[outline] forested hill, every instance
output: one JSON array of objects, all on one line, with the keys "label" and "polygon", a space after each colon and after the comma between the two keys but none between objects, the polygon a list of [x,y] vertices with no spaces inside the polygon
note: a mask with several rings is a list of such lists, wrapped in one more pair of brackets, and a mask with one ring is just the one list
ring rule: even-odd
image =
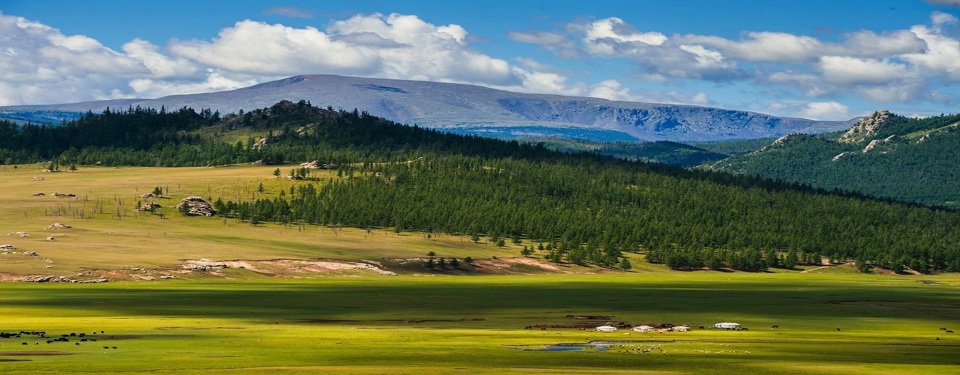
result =
[{"label": "forested hill", "polygon": [[734,157],[717,162],[709,167],[717,170],[801,183],[828,189],[844,189],[878,197],[883,197],[932,205],[960,206],[960,146],[960,115],[944,115],[921,119],[909,118],[884,111],[879,111],[861,121],[844,133],[820,136],[794,135],[783,137],[761,151]]},{"label": "forested hill", "polygon": [[[358,111],[348,112],[317,108],[307,103],[281,102],[269,108],[223,116],[213,111],[184,108],[175,111],[139,109],[88,115],[59,127],[4,125],[0,126],[0,156],[9,164],[53,159],[51,167],[95,164],[176,166],[242,163],[295,163],[310,161],[338,166],[339,172],[315,179],[309,169],[294,167],[288,174],[304,178],[273,198],[236,202],[212,196],[219,214],[258,224],[266,222],[329,225],[468,234],[475,237],[488,236],[497,241],[516,239],[539,244],[548,260],[609,266],[622,263],[624,251],[644,251],[649,261],[664,262],[674,268],[703,267],[759,270],[820,261],[821,256],[836,259],[856,259],[865,269],[869,264],[901,271],[960,270],[960,213],[851,196],[835,195],[800,186],[726,174],[691,171],[585,153],[571,154],[551,151],[542,146],[475,137],[445,134],[432,130],[399,125]],[[287,174],[286,167],[277,167],[276,176]]]}]

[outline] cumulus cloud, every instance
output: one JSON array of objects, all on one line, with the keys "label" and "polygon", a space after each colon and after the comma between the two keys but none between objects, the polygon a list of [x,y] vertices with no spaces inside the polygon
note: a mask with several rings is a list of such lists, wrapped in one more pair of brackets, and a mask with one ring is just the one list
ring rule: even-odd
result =
[{"label": "cumulus cloud", "polygon": [[[529,92],[574,95],[593,95],[618,99],[630,98],[629,90],[612,80],[593,85],[582,82],[569,82],[565,75],[529,59],[516,65],[474,50],[467,30],[457,24],[437,25],[426,22],[413,15],[389,14],[361,14],[332,23],[323,29],[312,27],[299,28],[244,19],[222,30],[212,39],[172,40],[162,47],[142,39],[132,39],[117,52],[86,36],[65,34],[49,26],[0,13],[0,105],[37,104],[104,99],[159,96],[233,89],[296,74],[320,73],[464,83]],[[296,16],[295,9],[271,8],[269,13]],[[526,36],[518,34],[515,38],[535,37],[548,42],[549,34]]]},{"label": "cumulus cloud", "polygon": [[827,102],[811,102],[806,105],[801,112],[802,117],[818,120],[844,120],[850,118],[848,107],[840,103],[833,101]]},{"label": "cumulus cloud", "polygon": [[[960,23],[952,14],[935,11],[930,14],[929,23],[904,30],[871,31],[859,30],[840,34],[836,40],[824,40],[811,36],[769,31],[746,31],[737,38],[728,38],[712,35],[679,34],[670,36],[654,31],[641,31],[619,18],[572,22],[560,31],[528,32],[513,36],[514,41],[535,44],[555,53],[593,59],[622,59],[633,62],[638,70],[636,76],[654,82],[688,81],[693,80],[723,82],[746,80],[757,84],[798,89],[802,95],[813,98],[838,97],[851,93],[872,101],[887,102],[912,102],[925,100],[940,103],[951,96],[931,89],[939,84],[960,82],[960,40],[950,27]],[[802,109],[798,108],[793,112],[800,115]]]}]

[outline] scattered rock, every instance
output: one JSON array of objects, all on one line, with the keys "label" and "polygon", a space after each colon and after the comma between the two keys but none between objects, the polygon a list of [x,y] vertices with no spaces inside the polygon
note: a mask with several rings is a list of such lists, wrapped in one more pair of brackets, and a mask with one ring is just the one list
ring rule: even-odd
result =
[{"label": "scattered rock", "polygon": [[55,239],[56,238],[52,236],[48,236],[46,239],[49,241],[54,241]]},{"label": "scattered rock", "polygon": [[214,269],[221,269],[228,268],[227,264],[223,262],[217,262],[206,259],[199,259],[201,260],[190,261],[182,265],[182,268],[193,271],[206,271]]},{"label": "scattered rock", "polygon": [[35,256],[39,255],[35,252],[29,251],[31,252],[24,252],[23,255],[30,256]]},{"label": "scattered rock", "polygon": [[175,277],[172,275],[162,275],[161,274],[160,279],[166,280],[168,279],[172,279]]},{"label": "scattered rock", "polygon": [[49,230],[53,230],[70,229],[73,227],[71,226],[60,223],[54,223],[52,224],[45,229]]},{"label": "scattered rock", "polygon": [[49,275],[47,276],[34,276],[26,277],[20,280],[25,282],[44,283],[48,282],[69,283],[104,283],[110,281],[105,278],[100,278],[84,280],[79,280],[73,279],[63,276],[57,276]]},{"label": "scattered rock", "polygon": [[35,181],[44,181],[44,177],[33,177],[32,180]]},{"label": "scattered rock", "polygon": [[137,208],[137,211],[144,212],[152,212],[156,209],[161,208],[163,207],[158,203],[154,202],[146,202],[141,205],[141,207]]},{"label": "scattered rock", "polygon": [[148,199],[153,198],[156,196],[152,193],[144,193],[146,194],[142,194],[141,197],[143,199]]},{"label": "scattered rock", "polygon": [[32,196],[37,197],[45,196],[45,193],[41,192],[36,192],[38,193],[33,193]]},{"label": "scattered rock", "polygon": [[49,282],[53,281],[56,277],[56,276],[51,275],[49,276],[36,276],[24,278],[23,281],[27,282],[31,282],[40,283]]},{"label": "scattered rock", "polygon": [[212,216],[216,214],[216,212],[209,203],[208,203],[200,197],[196,196],[191,196],[183,199],[176,207],[180,212],[184,212],[184,207],[186,207],[186,214],[194,216]]},{"label": "scattered rock", "polygon": [[56,197],[63,198],[76,198],[76,195],[72,193],[56,193],[54,194]]}]

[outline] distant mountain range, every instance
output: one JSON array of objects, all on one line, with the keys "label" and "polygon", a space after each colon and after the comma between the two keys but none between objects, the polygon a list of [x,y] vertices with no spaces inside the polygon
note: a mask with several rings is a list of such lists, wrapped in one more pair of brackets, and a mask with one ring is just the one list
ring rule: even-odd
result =
[{"label": "distant mountain range", "polygon": [[361,78],[327,75],[301,75],[235,90],[209,93],[171,96],[155,99],[126,99],[65,104],[0,107],[0,117],[20,121],[57,121],[89,110],[100,112],[107,107],[125,109],[130,106],[180,108],[186,106],[197,109],[208,108],[224,114],[267,107],[282,100],[306,100],[315,105],[349,110],[356,109],[397,122],[443,129],[458,133],[474,134],[505,138],[558,138],[612,141],[665,140],[683,142],[776,137],[793,133],[824,133],[848,128],[854,121],[818,121],[795,118],[785,118],[750,112],[696,106],[614,101],[594,98],[518,93],[469,85],[419,81]]},{"label": "distant mountain range", "polygon": [[948,115],[920,119],[903,117],[886,111],[879,111],[860,121],[843,133],[824,134],[819,136],[796,134],[779,138],[770,145],[758,151],[721,160],[706,167],[711,169],[778,179],[791,182],[799,182],[822,188],[854,191],[873,196],[936,205],[960,207],[960,141],[960,115]]}]

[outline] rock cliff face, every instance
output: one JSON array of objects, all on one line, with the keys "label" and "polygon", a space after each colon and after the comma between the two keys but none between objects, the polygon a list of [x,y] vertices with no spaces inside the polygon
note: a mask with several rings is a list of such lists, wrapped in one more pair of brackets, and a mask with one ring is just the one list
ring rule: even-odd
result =
[{"label": "rock cliff face", "polygon": [[880,110],[867,117],[862,119],[840,136],[838,141],[846,143],[859,143],[877,134],[880,129],[884,126],[891,117],[891,113],[886,110]]},{"label": "rock cliff face", "polygon": [[185,106],[217,110],[224,114],[269,107],[282,100],[299,101],[304,99],[314,105],[349,110],[357,109],[397,122],[450,130],[455,132],[507,137],[522,135],[545,135],[596,140],[650,140],[697,141],[773,137],[794,133],[820,133],[847,129],[853,121],[830,122],[778,117],[757,113],[695,106],[612,101],[604,99],[518,93],[468,85],[419,81],[359,78],[330,75],[302,75],[230,91],[199,94],[170,96],[157,99],[96,102],[43,106],[0,107],[0,113],[17,110],[102,111],[105,107],[124,108],[130,106],[178,108]]}]

